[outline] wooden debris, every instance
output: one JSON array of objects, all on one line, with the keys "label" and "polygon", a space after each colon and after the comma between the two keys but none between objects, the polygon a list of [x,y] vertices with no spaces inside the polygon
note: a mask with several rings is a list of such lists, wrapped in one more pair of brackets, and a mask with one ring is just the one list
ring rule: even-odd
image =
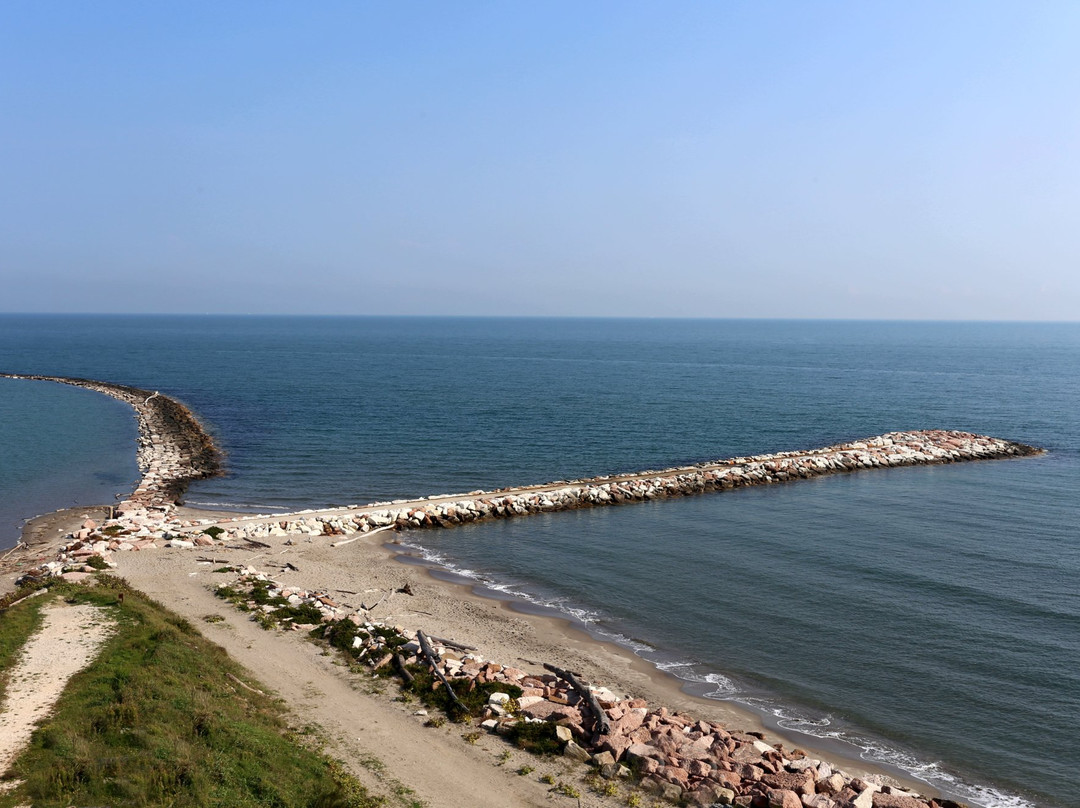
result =
[{"label": "wooden debris", "polygon": [[396,668],[407,686],[412,684],[414,677],[407,669],[400,653],[395,653],[393,659]]},{"label": "wooden debris", "polygon": [[433,673],[446,689],[448,694],[456,708],[463,712],[468,712],[466,706],[462,703],[453,690],[450,684],[440,669],[437,660],[432,651],[428,638],[423,631],[417,630],[417,639],[421,647],[422,652]]},{"label": "wooden debris", "polygon": [[556,667],[545,662],[543,667],[569,683],[573,689],[589,706],[594,716],[596,735],[601,736],[609,735],[611,731],[611,726],[607,715],[590,689],[580,681],[574,673]]}]

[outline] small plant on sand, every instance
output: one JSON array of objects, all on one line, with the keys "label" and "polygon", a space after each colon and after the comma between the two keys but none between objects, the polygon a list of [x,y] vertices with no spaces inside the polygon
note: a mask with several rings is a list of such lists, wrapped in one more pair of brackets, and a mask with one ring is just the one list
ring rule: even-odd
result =
[{"label": "small plant on sand", "polygon": [[473,731],[468,733],[463,734],[462,737],[468,744],[474,745],[478,742],[481,736],[481,733],[477,731]]},{"label": "small plant on sand", "polygon": [[535,723],[523,721],[514,725],[507,734],[508,740],[520,749],[539,755],[553,755],[562,751],[564,743],[558,739],[555,725],[548,723]]},{"label": "small plant on sand", "polygon": [[642,798],[640,794],[636,793],[630,793],[626,799],[626,805],[630,808],[639,808],[642,804]]},{"label": "small plant on sand", "polygon": [[504,750],[499,756],[496,765],[503,765],[511,760],[512,754],[510,750]]},{"label": "small plant on sand", "polygon": [[430,718],[423,723],[425,727],[437,728],[441,728],[445,723],[446,719],[441,716],[436,716]]},{"label": "small plant on sand", "polygon": [[225,533],[225,530],[217,526],[212,526],[203,530],[202,533],[208,536],[213,539],[215,539],[224,533]]},{"label": "small plant on sand", "polygon": [[578,799],[581,797],[581,793],[574,787],[568,784],[559,781],[552,790],[555,793],[563,795],[574,799]]},{"label": "small plant on sand", "polygon": [[220,615],[214,614],[208,614],[203,616],[203,621],[211,624],[218,623],[224,621],[224,617]]},{"label": "small plant on sand", "polygon": [[597,794],[607,797],[613,797],[618,795],[619,791],[618,786],[613,781],[602,781],[593,787]]},{"label": "small plant on sand", "polygon": [[555,778],[552,774],[548,773],[541,776],[540,779],[541,782],[550,785],[554,785],[556,782]]},{"label": "small plant on sand", "polygon": [[103,570],[108,569],[108,563],[100,556],[95,555],[93,556],[89,556],[84,562],[86,566],[89,566],[96,570]]},{"label": "small plant on sand", "polygon": [[522,776],[526,776],[534,771],[535,771],[534,767],[527,765],[522,765],[517,771],[518,775]]}]

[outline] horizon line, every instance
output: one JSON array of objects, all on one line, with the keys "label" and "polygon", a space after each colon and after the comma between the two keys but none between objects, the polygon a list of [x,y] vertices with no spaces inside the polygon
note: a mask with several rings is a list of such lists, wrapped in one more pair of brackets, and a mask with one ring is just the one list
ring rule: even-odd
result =
[{"label": "horizon line", "polygon": [[268,318],[355,319],[525,320],[704,321],[787,322],[907,323],[1073,325],[1080,324],[1080,320],[1004,319],[905,317],[860,318],[852,317],[765,317],[743,316],[663,315],[622,315],[536,314],[377,314],[355,313],[232,312],[67,312],[0,311],[0,317],[144,317]]}]

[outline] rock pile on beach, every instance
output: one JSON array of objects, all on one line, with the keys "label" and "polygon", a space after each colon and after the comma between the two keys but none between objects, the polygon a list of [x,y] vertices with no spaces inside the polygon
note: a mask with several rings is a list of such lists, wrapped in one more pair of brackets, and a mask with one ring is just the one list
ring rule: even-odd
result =
[{"label": "rock pile on beach", "polygon": [[[467,693],[485,684],[488,695],[480,727],[498,735],[510,735],[522,724],[549,724],[564,756],[592,767],[602,778],[634,778],[643,790],[673,802],[698,806],[735,805],[750,808],[959,808],[950,800],[933,800],[903,789],[855,778],[800,750],[766,743],[761,733],[732,731],[721,725],[651,706],[642,699],[617,694],[603,686],[583,684],[576,676],[546,665],[546,672],[531,672],[484,659],[474,648],[448,640],[428,638],[438,671],[457,693]],[[354,661],[367,664],[372,670],[388,669],[396,654],[403,668],[426,664],[418,631],[371,620],[368,608],[347,606],[324,591],[302,589],[279,582],[250,566],[239,566],[234,582],[218,591],[262,621],[288,613],[273,624],[286,630],[315,631],[325,639],[342,633],[349,641],[337,645]]]},{"label": "rock pile on beach", "polygon": [[613,475],[493,491],[477,491],[461,495],[436,495],[423,500],[382,503],[340,510],[333,514],[302,512],[290,515],[238,519],[235,526],[222,522],[230,538],[239,539],[300,534],[317,535],[346,535],[393,526],[404,529],[443,528],[484,520],[654,500],[756,485],[765,485],[867,469],[950,463],[975,460],[1025,456],[1038,453],[1038,449],[1010,441],[963,432],[938,430],[893,433],[821,449],[742,457],[684,467],[622,475]]}]

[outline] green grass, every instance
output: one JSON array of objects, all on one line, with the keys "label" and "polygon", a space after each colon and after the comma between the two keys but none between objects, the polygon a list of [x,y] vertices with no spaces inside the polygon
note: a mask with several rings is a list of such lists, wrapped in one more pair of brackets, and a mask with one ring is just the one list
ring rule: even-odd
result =
[{"label": "green grass", "polygon": [[553,755],[561,752],[565,745],[557,736],[555,724],[548,723],[531,723],[521,722],[511,727],[507,735],[508,740],[519,748],[537,755]]},{"label": "green grass", "polygon": [[[9,669],[17,660],[20,651],[25,642],[40,626],[42,621],[41,608],[46,601],[44,597],[34,597],[11,609],[0,609],[0,700],[4,699]],[[13,593],[4,600],[11,603],[31,593],[32,588]]]},{"label": "green grass", "polygon": [[[99,606],[118,622],[118,630],[106,643],[95,663],[73,677],[50,718],[35,731],[29,748],[13,763],[12,775],[23,782],[12,792],[0,796],[0,808],[29,804],[40,807],[78,805],[140,806],[144,805],[240,807],[245,806],[332,806],[346,808],[372,808],[381,804],[338,764],[305,746],[301,737],[288,731],[281,703],[237,685],[228,675],[247,680],[245,671],[185,621],[114,578],[107,578],[91,588],[57,584],[48,595],[20,604],[4,614],[0,634],[0,656],[31,632],[41,604],[57,596]],[[116,602],[119,591],[126,595],[123,605]]]}]

